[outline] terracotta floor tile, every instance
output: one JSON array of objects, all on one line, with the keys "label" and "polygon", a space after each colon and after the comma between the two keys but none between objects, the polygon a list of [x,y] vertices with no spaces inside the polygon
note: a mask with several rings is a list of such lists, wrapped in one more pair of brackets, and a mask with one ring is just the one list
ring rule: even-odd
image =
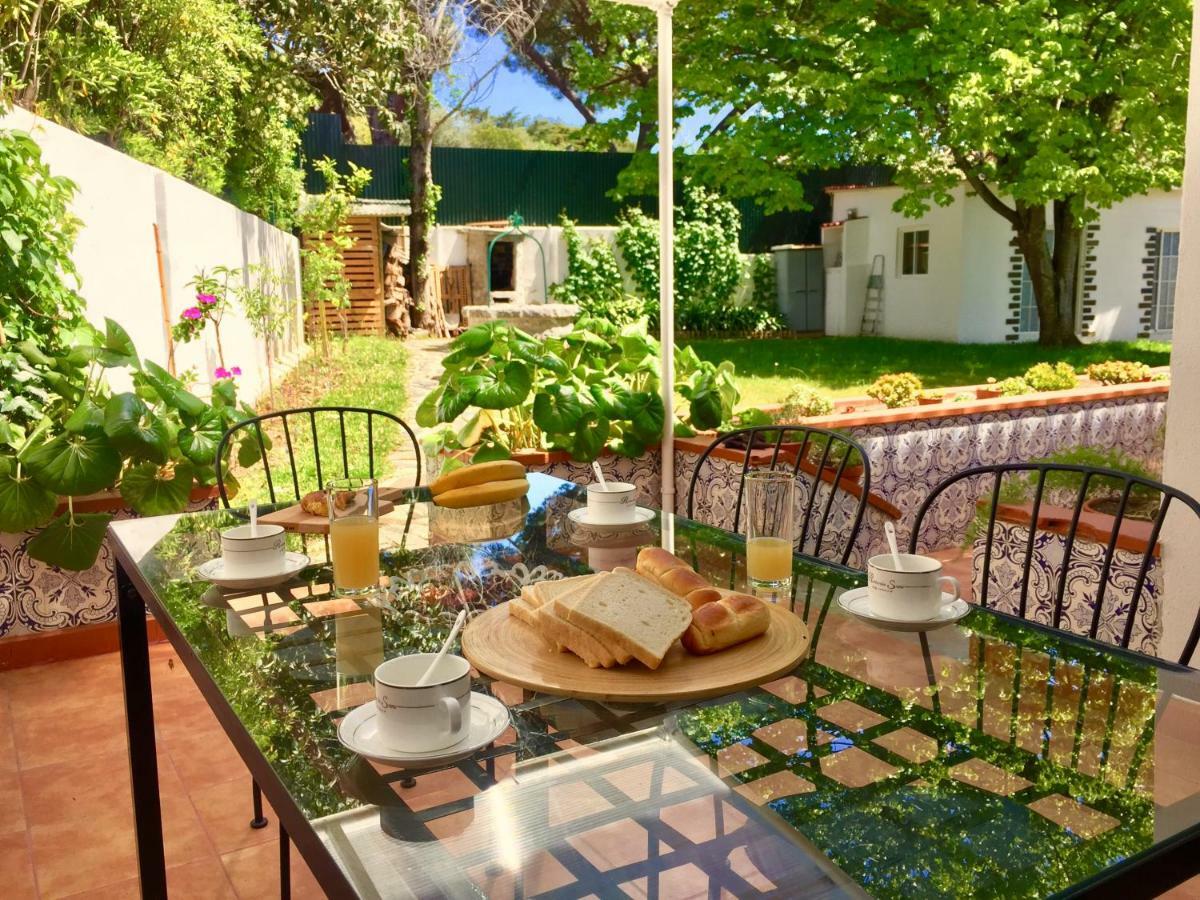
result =
[{"label": "terracotta floor tile", "polygon": [[548,822],[552,828],[584,817],[610,809],[611,805],[594,789],[583,782],[550,785],[547,794]]},{"label": "terracotta floor tile", "polygon": [[252,800],[252,781],[247,773],[236,779],[190,790],[190,798],[202,824],[216,849],[217,853],[221,854],[263,843],[277,838],[277,818],[264,797],[264,813],[269,823],[268,827],[260,829],[251,828],[249,823],[253,813]]},{"label": "terracotta floor tile", "polygon": [[28,836],[26,830],[22,829],[14,832],[0,833],[0,882],[3,886],[2,893],[6,900],[35,900],[38,896],[35,883],[32,860],[28,845]]},{"label": "terracotta floor tile", "polygon": [[56,710],[61,714],[95,705],[99,702],[108,702],[121,709],[123,689],[119,664],[115,664],[118,654],[106,654],[96,656],[13,670],[4,674],[10,703],[10,714],[15,719],[27,714],[43,714],[52,697]]},{"label": "terracotta floor tile", "polygon": [[632,864],[647,858],[648,832],[635,820],[627,818],[582,834],[568,837],[567,841],[597,869],[604,871]]},{"label": "terracotta floor tile", "polygon": [[793,718],[787,718],[758,729],[752,734],[760,741],[767,744],[785,755],[792,755],[807,747],[807,732],[808,726],[805,721]]},{"label": "terracotta floor tile", "polygon": [[719,772],[723,775],[735,775],[768,762],[768,760],[756,751],[746,745],[738,743],[721,749],[716,754]]},{"label": "terracotta floor tile", "polygon": [[[207,858],[190,863],[167,868],[167,892],[172,900],[237,900],[237,896],[230,883],[220,860],[215,854]],[[135,878],[126,881],[73,895],[65,900],[138,900],[141,896],[139,880]]]},{"label": "terracotta floor tile", "polygon": [[[12,718],[10,710],[7,691],[0,685],[0,771],[8,771],[17,769],[18,761],[12,729]],[[0,673],[1,678],[4,673]]]},{"label": "terracotta floor tile", "polygon": [[644,762],[604,775],[605,779],[634,802],[641,802],[650,798],[656,769],[661,770],[657,796],[666,797],[675,792],[693,787],[695,783],[673,766],[664,766],[650,762]]},{"label": "terracotta floor tile", "polygon": [[808,683],[794,676],[787,676],[761,686],[762,690],[769,692],[792,704],[802,703],[807,699]]},{"label": "terracotta floor tile", "polygon": [[91,756],[107,756],[127,753],[127,737],[123,703],[106,701],[64,713],[53,710],[42,710],[35,714],[27,713],[15,718],[12,729],[15,741],[20,769],[26,769],[55,764],[68,764],[77,759],[82,748]]},{"label": "terracotta floor tile", "polygon": [[469,869],[467,873],[480,887],[489,900],[500,900],[505,897],[536,896],[574,883],[575,879],[567,869],[545,850],[541,850],[521,862],[520,870],[523,880],[523,893],[518,894],[514,874],[505,870],[495,872],[495,867],[479,866]]},{"label": "terracotta floor tile", "polygon": [[705,796],[664,808],[659,813],[659,818],[667,825],[677,831],[689,840],[697,844],[713,840],[718,836],[730,834],[742,827],[747,821],[746,816],[725,801],[714,795]]},{"label": "terracotta floor tile", "polygon": [[973,758],[950,768],[949,773],[952,778],[966,784],[1003,796],[1009,796],[1031,786],[1031,782],[1020,776],[1012,774],[996,766],[979,759]]},{"label": "terracotta floor tile", "polygon": [[936,757],[938,753],[938,745],[935,739],[908,727],[904,727],[875,738],[872,742],[910,761],[918,763],[925,762]]},{"label": "terracotta floor tile", "polygon": [[1121,823],[1117,819],[1060,794],[1052,794],[1028,804],[1029,808],[1073,833],[1085,839],[1091,839],[1116,827]]},{"label": "terracotta floor tile", "polygon": [[738,786],[735,791],[757,805],[763,805],[777,798],[812,792],[816,788],[812,783],[790,771],[784,771]]},{"label": "terracotta floor tile", "polygon": [[886,721],[885,717],[850,700],[842,700],[821,708],[817,710],[818,716],[849,731],[862,731]]},{"label": "terracotta floor tile", "polygon": [[822,773],[848,787],[859,788],[893,775],[899,770],[874,756],[856,747],[850,747],[821,758],[820,763]]},{"label": "terracotta floor tile", "polygon": [[[279,849],[277,840],[221,855],[222,864],[237,896],[243,900],[264,900],[279,896]],[[290,855],[291,895],[294,900],[323,900],[327,897],[294,847]]]},{"label": "terracotta floor tile", "polygon": [[765,876],[749,857],[746,846],[737,847],[731,851],[727,859],[727,863],[732,871],[747,882],[752,887],[763,894],[777,890],[777,885]]},{"label": "terracotta floor tile", "polygon": [[[136,875],[136,857],[127,760],[123,754],[92,758],[73,766],[55,765],[21,771],[21,776],[34,852],[34,864],[42,897],[60,897],[130,879]],[[189,862],[211,854],[213,848],[168,758],[159,757],[159,775],[167,865]]]},{"label": "terracotta floor tile", "polygon": [[[642,878],[623,883],[620,887],[623,893],[632,898],[668,897],[674,900],[699,900],[713,896],[710,892],[709,876],[693,862],[657,873],[655,881],[656,889],[653,893],[649,889],[649,878]],[[731,900],[735,896],[723,888],[715,895],[724,900]]]},{"label": "terracotta floor tile", "polygon": [[417,812],[467,797],[479,793],[479,788],[456,767],[416,777],[416,785],[410,788],[401,787],[399,782],[394,782],[392,786],[401,799]]}]

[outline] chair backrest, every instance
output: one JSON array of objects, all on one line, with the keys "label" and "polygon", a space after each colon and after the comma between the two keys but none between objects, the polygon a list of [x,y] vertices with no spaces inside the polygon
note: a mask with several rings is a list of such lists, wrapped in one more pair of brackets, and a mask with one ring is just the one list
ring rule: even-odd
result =
[{"label": "chair backrest", "polygon": [[[264,467],[267,490],[272,503],[279,503],[281,494],[298,502],[307,492],[323,489],[328,478],[361,476],[363,472],[359,459],[352,460],[349,438],[366,445],[366,476],[374,478],[381,463],[377,453],[381,428],[398,427],[398,441],[410,443],[415,461],[415,474],[411,485],[419,485],[421,478],[421,456],[418,440],[410,426],[397,416],[384,411],[358,407],[304,407],[274,412],[246,419],[231,426],[222,436],[216,450],[216,475],[222,504],[228,509],[230,505],[222,469],[226,448],[232,442],[252,441]],[[281,436],[287,452],[287,469],[276,458],[274,465],[270,454],[276,445],[267,432],[276,429],[276,441]],[[299,451],[312,451],[313,470],[302,472],[297,457]]]},{"label": "chair backrest", "polygon": [[[1116,582],[1114,564],[1120,552],[1124,559],[1120,590],[1126,590],[1130,563],[1137,566],[1129,596],[1109,603],[1108,615],[1125,621],[1105,630],[1113,635],[1111,642],[1129,650],[1165,517],[1174,500],[1200,519],[1200,503],[1185,492],[1148,478],[1113,469],[1065,463],[1031,462],[977,466],[955,474],[938,484],[919,507],[911,531],[909,552],[917,552],[923,523],[936,502],[950,488],[965,481],[981,479],[988,488],[975,494],[977,506],[986,519],[978,602],[984,608],[997,602],[991,595],[998,515],[1003,506],[1013,502],[1030,503],[1028,511],[1021,510],[1020,520],[1028,529],[1020,559],[1018,596],[1001,598],[1007,610],[1021,618],[1039,620],[1030,605],[1031,586],[1039,580],[1053,586],[1051,609],[1039,611],[1053,629],[1068,630],[1098,641],[1105,614],[1105,601]],[[1085,564],[1082,543],[1100,548],[1098,578],[1095,582],[1095,596],[1086,598],[1092,609],[1080,628],[1073,628],[1066,607],[1091,581],[1084,582],[1079,573]],[[1062,536],[1062,562],[1058,573],[1034,573],[1038,533]],[[1133,541],[1122,536],[1121,525],[1129,519],[1131,499],[1154,510],[1145,538]],[[1101,485],[1116,499],[1110,528],[1099,529],[1085,505]],[[1200,638],[1200,608],[1178,662],[1188,663]],[[1047,491],[1071,498],[1069,507],[1047,502]],[[1005,477],[1010,475],[1009,490],[1004,490]]]},{"label": "chair backrest", "polygon": [[[733,451],[732,462],[742,457],[732,528],[736,531],[740,526],[746,473],[751,469],[783,469],[807,480],[807,496],[801,503],[798,552],[846,564],[861,528],[870,489],[870,463],[862,446],[844,434],[816,427],[796,425],[750,427],[720,434],[704,451],[694,469],[688,490],[687,516],[694,518],[697,485],[710,458],[719,450]],[[848,533],[843,530],[838,536],[830,529],[831,517],[838,502],[851,510],[852,520]]]}]

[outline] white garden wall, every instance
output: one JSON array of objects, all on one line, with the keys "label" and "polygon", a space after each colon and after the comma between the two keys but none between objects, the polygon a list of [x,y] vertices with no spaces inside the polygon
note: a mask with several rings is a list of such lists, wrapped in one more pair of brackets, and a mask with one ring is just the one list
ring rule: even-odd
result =
[{"label": "white garden wall", "polygon": [[[303,344],[299,280],[299,259],[297,238],[196,187],[79,134],[18,108],[0,116],[0,128],[30,132],[53,174],[69,177],[79,187],[72,208],[83,223],[73,252],[89,321],[102,325],[105,316],[118,321],[132,336],[142,356],[165,366],[168,362],[168,328],[195,299],[187,284],[201,269],[220,265],[244,269],[255,263],[268,264],[285,275],[295,310],[294,324],[278,348],[277,357],[291,357]],[[266,389],[265,351],[236,307],[222,321],[222,342],[227,366],[239,366],[244,374],[239,380],[240,396],[252,400]],[[175,345],[175,365],[179,374],[194,368],[199,377],[198,393],[204,393],[219,362],[211,330],[199,342]],[[162,251],[168,315],[165,323],[154,235],[157,224]]]}]

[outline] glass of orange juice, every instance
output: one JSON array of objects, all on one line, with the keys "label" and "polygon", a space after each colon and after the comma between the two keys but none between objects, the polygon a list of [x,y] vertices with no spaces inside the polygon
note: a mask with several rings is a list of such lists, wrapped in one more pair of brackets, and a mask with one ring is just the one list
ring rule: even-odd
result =
[{"label": "glass of orange juice", "polygon": [[747,542],[747,576],[753,588],[774,592],[786,589],[790,584],[792,576],[793,535],[795,515],[795,477],[791,472],[771,470],[755,470],[745,473],[745,531]]},{"label": "glass of orange juice", "polygon": [[375,591],[379,584],[379,535],[377,482],[373,479],[346,478],[327,481],[326,490],[330,524],[330,547],[335,591],[341,594],[362,594]]}]

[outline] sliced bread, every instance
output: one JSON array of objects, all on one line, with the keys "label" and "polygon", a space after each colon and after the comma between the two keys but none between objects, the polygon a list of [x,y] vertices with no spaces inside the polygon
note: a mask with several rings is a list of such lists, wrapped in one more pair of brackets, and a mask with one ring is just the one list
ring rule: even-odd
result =
[{"label": "sliced bread", "polygon": [[533,627],[537,627],[536,613],[536,609],[529,604],[523,592],[521,596],[513,598],[509,603],[509,612],[511,616]]},{"label": "sliced bread", "polygon": [[535,611],[537,627],[542,636],[560,649],[566,649],[578,656],[591,668],[603,667],[608,668],[617,664],[618,660],[605,644],[584,629],[569,622],[557,615],[553,605],[547,604]]},{"label": "sliced bread", "polygon": [[596,576],[588,574],[559,579],[535,582],[522,588],[521,595],[531,607],[538,608],[564,594],[590,583]]},{"label": "sliced bread", "polygon": [[685,632],[691,623],[692,611],[688,602],[656,585],[648,579],[634,573],[620,572],[601,575],[590,585],[578,593],[571,593],[554,601],[554,609],[561,618],[590,632],[610,646],[626,651],[649,668],[656,669],[677,639]]}]

